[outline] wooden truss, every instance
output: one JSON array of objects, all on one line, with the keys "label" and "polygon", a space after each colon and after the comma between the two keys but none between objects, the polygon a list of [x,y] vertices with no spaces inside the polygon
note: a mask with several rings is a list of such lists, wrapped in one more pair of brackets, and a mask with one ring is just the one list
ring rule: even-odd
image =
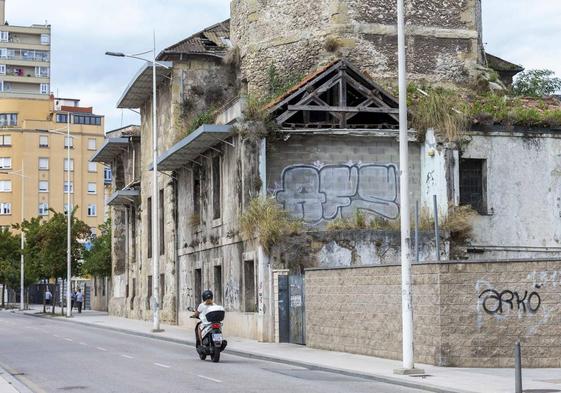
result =
[{"label": "wooden truss", "polygon": [[283,129],[399,129],[398,111],[398,103],[396,99],[346,60],[341,60],[310,76],[296,86],[278,101],[270,105],[270,112],[277,125]]}]

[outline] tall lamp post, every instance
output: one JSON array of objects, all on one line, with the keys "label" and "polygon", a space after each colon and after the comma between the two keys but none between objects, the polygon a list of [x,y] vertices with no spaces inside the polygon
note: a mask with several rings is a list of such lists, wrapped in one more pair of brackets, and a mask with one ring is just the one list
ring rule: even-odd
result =
[{"label": "tall lamp post", "polygon": [[[23,230],[21,230],[21,241],[20,248],[21,246],[20,265],[20,306],[19,310],[22,311],[25,309],[24,294],[25,262],[24,252],[25,242],[25,238]],[[21,185],[21,221],[22,224],[25,218],[24,213],[24,209],[25,183],[25,179],[29,179],[31,177],[25,176],[24,165],[24,161],[22,158],[21,166],[21,170],[12,172],[4,171],[0,172],[0,174],[15,175],[21,177],[22,184]]]},{"label": "tall lamp post", "polygon": [[[156,73],[156,65],[166,68],[170,68],[169,67],[156,61],[156,37],[154,31],[153,38],[153,49],[149,51],[133,54],[127,54],[120,52],[106,52],[105,55],[116,57],[126,57],[144,61],[150,63],[152,67],[152,127],[153,163],[153,182],[152,199],[153,203],[152,210],[152,260],[153,264],[152,295],[151,303],[153,310],[153,332],[161,332],[160,324],[159,285],[159,229],[158,222],[159,214],[158,210],[159,204],[158,179],[158,170],[157,161],[158,151],[157,128],[157,96]],[[139,57],[152,52],[152,60]]]},{"label": "tall lamp post", "polygon": [[[67,124],[66,128],[48,130],[48,132],[64,136],[66,137],[65,144],[68,144],[67,149],[67,168],[65,168],[67,175],[67,249],[67,289],[66,293],[67,299],[67,308],[66,317],[72,317],[71,299],[71,256],[71,217],[72,213],[71,196],[71,160],[70,152],[71,148],[70,143],[73,137],[70,134],[70,121],[71,113],[67,111]],[[60,132],[66,129],[66,133]]]}]

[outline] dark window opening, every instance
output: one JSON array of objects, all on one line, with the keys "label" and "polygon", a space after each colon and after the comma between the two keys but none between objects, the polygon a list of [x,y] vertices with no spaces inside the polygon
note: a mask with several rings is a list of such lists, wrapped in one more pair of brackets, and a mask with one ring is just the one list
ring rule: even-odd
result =
[{"label": "dark window opening", "polygon": [[194,280],[194,287],[195,295],[194,293],[195,303],[195,307],[199,307],[198,306],[202,301],[202,273],[201,269],[195,269]]},{"label": "dark window opening", "polygon": [[159,192],[159,252],[160,256],[165,254],[164,223],[165,223],[164,216],[164,191],[162,188]]},{"label": "dark window opening", "polygon": [[460,204],[465,205],[471,205],[472,208],[482,214],[487,214],[486,177],[486,160],[482,159],[461,159],[459,168],[460,176]]},{"label": "dark window opening", "polygon": [[106,278],[103,278],[102,283],[102,296],[106,296]]},{"label": "dark window opening", "polygon": [[148,242],[147,246],[148,250],[147,249],[148,258],[152,258],[152,199],[150,196],[147,200],[147,237]]},{"label": "dark window opening", "polygon": [[222,292],[223,294],[222,283],[222,267],[220,266],[215,266],[214,269],[214,299],[216,303],[221,304],[223,303],[223,297]]},{"label": "dark window opening", "polygon": [[98,287],[97,278],[98,277],[94,276],[94,296],[97,296],[98,294]]},{"label": "dark window opening", "polygon": [[200,224],[201,216],[200,206],[201,200],[201,188],[200,169],[198,165],[195,165],[193,169],[193,224],[196,225]]},{"label": "dark window opening", "polygon": [[243,276],[244,278],[244,308],[245,312],[255,312],[256,310],[255,276],[254,265],[254,260],[248,260],[244,262]]},{"label": "dark window opening", "polygon": [[160,274],[159,286],[160,302],[161,304],[163,301],[163,299],[165,295],[165,274]]},{"label": "dark window opening", "polygon": [[152,296],[152,275],[148,276],[148,291],[147,289],[148,297],[149,302]]},{"label": "dark window opening", "polygon": [[131,261],[132,263],[136,262],[136,210],[134,206],[130,208],[130,216],[129,220],[131,228],[131,235],[130,235],[132,240],[131,245],[131,251],[130,251],[132,255]]},{"label": "dark window opening", "polygon": [[212,178],[213,194],[212,192],[213,200],[213,219],[219,219],[221,216],[221,164],[221,156],[214,156],[212,160]]}]

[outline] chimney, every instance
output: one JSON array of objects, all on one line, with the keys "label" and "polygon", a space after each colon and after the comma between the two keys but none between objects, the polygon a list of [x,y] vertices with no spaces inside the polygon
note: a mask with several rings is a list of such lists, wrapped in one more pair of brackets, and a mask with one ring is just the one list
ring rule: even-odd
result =
[{"label": "chimney", "polygon": [[3,25],[4,25],[6,20],[5,17],[5,0],[0,0],[0,24]]}]

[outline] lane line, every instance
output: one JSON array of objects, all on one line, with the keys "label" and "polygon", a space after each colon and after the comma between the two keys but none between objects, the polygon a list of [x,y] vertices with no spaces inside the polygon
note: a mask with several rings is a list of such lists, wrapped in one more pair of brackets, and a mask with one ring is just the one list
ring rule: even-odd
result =
[{"label": "lane line", "polygon": [[84,342],[80,342],[79,344],[84,346],[88,346],[88,344]]},{"label": "lane line", "polygon": [[97,347],[95,348],[101,351],[106,351],[108,350],[102,347]]},{"label": "lane line", "polygon": [[64,338],[64,340],[71,342],[72,342],[74,341],[70,338]]},{"label": "lane line", "polygon": [[212,378],[201,375],[196,375],[199,377],[206,380],[212,381],[218,383],[222,383],[222,381],[217,379]]},{"label": "lane line", "polygon": [[158,363],[153,363],[154,365],[165,368],[171,368],[171,366],[166,365]]},{"label": "lane line", "polygon": [[59,335],[55,334],[53,336],[57,338],[61,338]]},{"label": "lane line", "polygon": [[129,355],[123,354],[120,355],[123,357],[129,359],[134,359],[134,357]]}]

